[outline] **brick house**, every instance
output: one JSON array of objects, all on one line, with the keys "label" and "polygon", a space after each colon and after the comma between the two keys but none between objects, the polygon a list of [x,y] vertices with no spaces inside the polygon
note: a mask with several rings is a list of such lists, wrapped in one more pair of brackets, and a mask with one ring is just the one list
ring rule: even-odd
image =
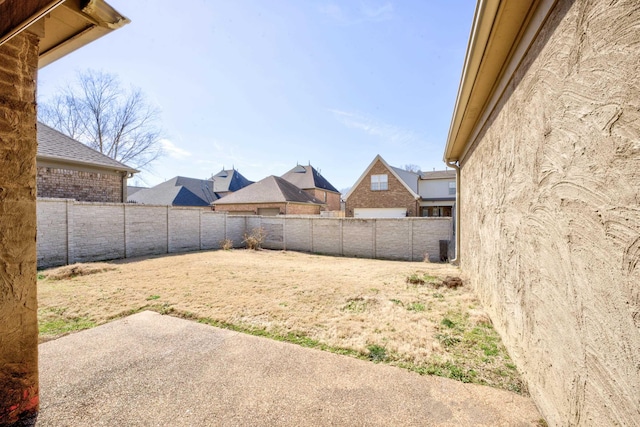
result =
[{"label": "brick house", "polygon": [[340,211],[340,192],[320,174],[320,172],[310,165],[305,166],[298,165],[283,175],[281,177],[303,190],[313,197],[325,203],[321,211]]},{"label": "brick house", "polygon": [[218,200],[213,203],[215,211],[239,215],[261,215],[265,216],[282,215],[319,215],[324,203],[281,177],[271,176],[252,184]]},{"label": "brick house", "polygon": [[381,156],[377,155],[345,196],[345,216],[350,217],[362,218],[383,217],[418,217],[420,196],[418,192],[418,174],[390,166]]},{"label": "brick house", "polygon": [[37,196],[47,198],[67,198],[82,201],[120,203],[126,201],[127,193],[127,179],[138,171],[103,154],[38,121],[37,126],[37,134],[38,144],[36,161],[37,169]]}]

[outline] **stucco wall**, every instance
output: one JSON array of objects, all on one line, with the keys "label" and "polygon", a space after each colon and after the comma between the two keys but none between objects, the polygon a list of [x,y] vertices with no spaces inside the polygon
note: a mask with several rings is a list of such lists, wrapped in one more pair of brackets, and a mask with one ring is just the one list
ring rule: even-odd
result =
[{"label": "stucco wall", "polygon": [[473,152],[461,165],[461,265],[470,278],[528,384],[532,395],[550,425],[621,426],[640,426],[640,179],[640,4],[634,0],[611,2],[580,0],[559,1],[484,129]]},{"label": "stucco wall", "polygon": [[451,240],[451,218],[417,218],[362,220],[313,216],[282,216],[230,215],[208,211],[197,208],[79,202],[57,199],[38,199],[37,207],[38,215],[38,266],[42,268],[69,263],[218,248],[224,239],[232,239],[234,247],[243,247],[244,236],[256,228],[263,228],[267,234],[263,247],[271,249],[283,249],[361,257],[415,260],[423,260],[427,251],[433,261],[438,260],[439,240]]}]

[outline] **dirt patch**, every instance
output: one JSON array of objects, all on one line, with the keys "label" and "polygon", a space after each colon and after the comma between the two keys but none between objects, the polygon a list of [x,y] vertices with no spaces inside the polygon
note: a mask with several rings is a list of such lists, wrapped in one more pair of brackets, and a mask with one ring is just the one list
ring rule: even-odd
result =
[{"label": "dirt patch", "polygon": [[70,265],[64,266],[47,270],[39,274],[40,278],[45,278],[53,280],[61,280],[68,279],[80,276],[83,276],[110,271],[117,269],[114,265],[107,263],[77,263]]},{"label": "dirt patch", "polygon": [[[39,280],[39,307],[42,339],[51,339],[74,330],[90,326],[145,309],[191,318],[205,323],[404,367],[420,373],[433,374],[499,387],[523,393],[523,386],[501,342],[472,292],[464,286],[455,288],[439,287],[447,276],[459,277],[459,269],[447,264],[359,259],[277,251],[220,250],[78,266],[83,271],[99,270],[88,276],[78,274],[67,280]],[[59,333],[53,328],[43,326],[66,319],[73,324]],[[43,272],[44,276],[52,277],[55,270]]]}]

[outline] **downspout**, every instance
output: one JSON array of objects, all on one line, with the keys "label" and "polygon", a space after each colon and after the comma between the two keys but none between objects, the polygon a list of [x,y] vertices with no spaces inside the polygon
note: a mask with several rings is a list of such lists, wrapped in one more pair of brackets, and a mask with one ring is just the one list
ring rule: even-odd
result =
[{"label": "downspout", "polygon": [[455,254],[454,258],[449,262],[455,265],[459,265],[459,261],[460,257],[459,255],[460,245],[460,168],[456,161],[444,160],[448,167],[452,167],[456,172],[456,191],[455,214],[454,222],[455,232]]}]

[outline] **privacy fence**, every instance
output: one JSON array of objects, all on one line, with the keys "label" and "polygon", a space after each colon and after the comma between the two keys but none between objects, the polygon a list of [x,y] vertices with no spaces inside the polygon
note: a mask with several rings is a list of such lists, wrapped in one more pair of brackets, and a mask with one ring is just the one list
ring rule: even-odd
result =
[{"label": "privacy fence", "polygon": [[38,227],[37,236],[38,268],[76,263],[220,248],[223,240],[230,239],[235,247],[242,247],[245,234],[261,227],[266,233],[264,248],[369,258],[408,260],[423,260],[426,254],[432,261],[440,261],[440,241],[452,241],[452,218],[355,219],[351,218],[328,218],[304,216],[283,216],[273,217],[228,215],[194,208],[126,204],[89,203],[62,199],[37,199]]}]

